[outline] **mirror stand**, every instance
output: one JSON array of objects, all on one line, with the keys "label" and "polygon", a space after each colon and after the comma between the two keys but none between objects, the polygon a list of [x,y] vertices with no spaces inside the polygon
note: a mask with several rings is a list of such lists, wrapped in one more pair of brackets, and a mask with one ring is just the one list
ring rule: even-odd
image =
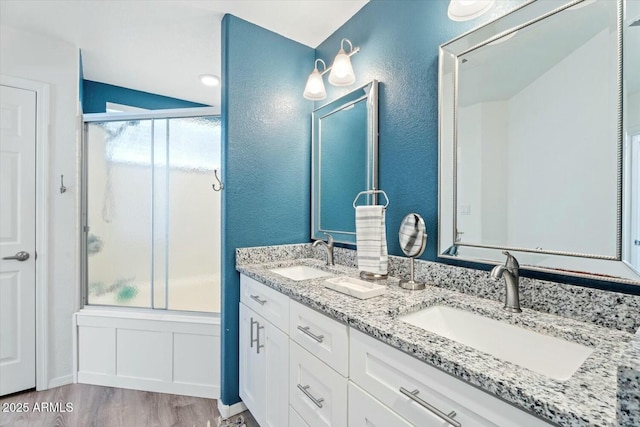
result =
[{"label": "mirror stand", "polygon": [[411,290],[420,290],[425,289],[425,284],[420,282],[415,282],[415,257],[421,256],[425,249],[427,236],[425,224],[423,218],[416,213],[407,214],[401,223],[399,234],[399,241],[401,249],[410,259],[410,276],[409,280],[401,280],[399,286],[404,289]]}]

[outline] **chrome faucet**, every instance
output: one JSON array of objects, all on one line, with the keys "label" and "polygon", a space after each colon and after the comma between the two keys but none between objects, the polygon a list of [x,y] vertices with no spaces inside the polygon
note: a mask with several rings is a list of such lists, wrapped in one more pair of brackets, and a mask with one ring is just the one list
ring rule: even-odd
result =
[{"label": "chrome faucet", "polygon": [[327,260],[326,265],[335,265],[334,260],[334,256],[333,252],[334,246],[334,240],[332,236],[328,233],[324,233],[328,238],[327,242],[320,240],[315,240],[313,243],[313,247],[318,247],[316,246],[322,245],[325,249],[327,253]]},{"label": "chrome faucet", "polygon": [[507,251],[501,252],[508,257],[504,265],[498,265],[491,270],[491,278],[496,279],[504,276],[506,287],[506,293],[504,309],[508,311],[517,313],[522,311],[520,307],[519,294],[519,265],[517,260]]}]

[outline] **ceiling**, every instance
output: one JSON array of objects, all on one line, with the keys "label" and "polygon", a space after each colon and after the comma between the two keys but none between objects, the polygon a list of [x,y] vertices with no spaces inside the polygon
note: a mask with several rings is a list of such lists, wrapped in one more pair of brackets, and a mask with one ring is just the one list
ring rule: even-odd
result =
[{"label": "ceiling", "polygon": [[315,48],[364,6],[370,0],[231,0],[225,1],[203,0],[29,0],[0,0],[0,24],[75,44],[82,50],[84,79],[106,83],[220,107],[220,88],[204,87],[199,80],[199,75],[207,73],[221,75],[221,19],[226,12],[306,45]]}]

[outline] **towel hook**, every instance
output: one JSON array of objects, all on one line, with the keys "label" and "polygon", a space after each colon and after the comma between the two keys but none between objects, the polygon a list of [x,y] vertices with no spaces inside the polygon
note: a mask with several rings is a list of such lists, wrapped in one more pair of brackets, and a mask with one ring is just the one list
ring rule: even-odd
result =
[{"label": "towel hook", "polygon": [[368,190],[366,191],[362,191],[358,193],[353,202],[353,206],[354,210],[356,207],[356,203],[361,195],[368,194],[381,194],[385,197],[386,201],[386,203],[383,208],[387,208],[389,204],[389,199],[386,193],[382,190]]},{"label": "towel hook", "polygon": [[61,194],[66,192],[67,190],[68,189],[64,186],[63,175],[61,175],[60,178],[60,192]]},{"label": "towel hook", "polygon": [[214,191],[221,191],[224,187],[224,185],[218,175],[218,169],[214,169],[214,175],[216,179],[218,182],[218,187],[216,187],[216,183],[212,184],[212,187]]}]

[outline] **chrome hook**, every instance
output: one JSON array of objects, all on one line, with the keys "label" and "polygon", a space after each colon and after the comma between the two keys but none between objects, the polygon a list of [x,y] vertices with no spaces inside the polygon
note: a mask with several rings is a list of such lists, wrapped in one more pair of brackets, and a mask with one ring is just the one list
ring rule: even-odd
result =
[{"label": "chrome hook", "polygon": [[214,169],[214,175],[216,179],[218,182],[218,187],[216,187],[216,183],[212,184],[212,187],[214,191],[221,191],[224,187],[224,185],[218,175],[218,169]]},{"label": "chrome hook", "polygon": [[67,190],[68,189],[64,186],[63,175],[61,175],[60,178],[60,183],[61,181],[60,188],[60,192],[61,194],[66,192]]}]

